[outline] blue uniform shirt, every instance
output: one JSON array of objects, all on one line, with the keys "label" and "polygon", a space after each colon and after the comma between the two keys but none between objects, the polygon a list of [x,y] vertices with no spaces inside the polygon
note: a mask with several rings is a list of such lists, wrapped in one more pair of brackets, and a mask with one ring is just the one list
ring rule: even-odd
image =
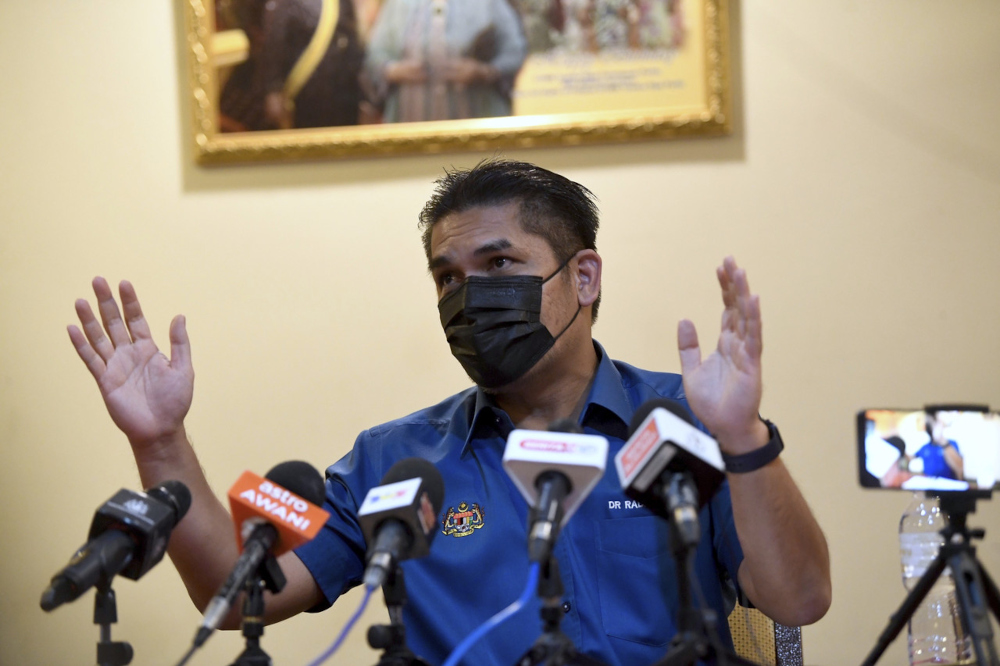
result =
[{"label": "blue uniform shirt", "polygon": [[915,457],[922,459],[924,463],[923,474],[926,476],[948,478],[948,479],[959,480],[955,471],[948,463],[945,457],[945,450],[949,447],[954,448],[957,454],[962,455],[956,442],[952,440],[948,440],[947,446],[941,446],[931,442],[927,443],[918,450]]},{"label": "blue uniform shirt", "polygon": [[[428,557],[403,562],[408,600],[404,613],[408,644],[417,655],[439,665],[465,636],[521,595],[528,581],[527,504],[500,464],[512,422],[487,394],[473,387],[434,406],[361,433],[352,451],[327,470],[327,509],[333,515],[317,537],[296,551],[315,579],[329,603],[361,581],[366,547],[356,516],[358,505],[396,461],[416,455],[435,464],[443,475],[445,491],[440,527]],[[638,406],[650,399],[664,397],[686,404],[680,375],[645,371],[613,360],[595,342],[600,364],[580,419],[586,433],[607,436],[610,446],[607,472],[560,533],[555,549],[565,590],[562,629],[580,651],[613,666],[643,666],[661,660],[676,629],[676,570],[669,546],[669,523],[624,496],[612,460],[626,440],[628,423]],[[732,607],[736,574],[743,557],[733,521],[728,483],[700,513],[702,535],[693,568],[706,602],[719,615],[718,629],[728,647],[732,645],[725,619]],[[466,661],[484,666],[512,666],[542,632],[538,599],[533,595],[531,603],[489,633],[467,653]]]}]

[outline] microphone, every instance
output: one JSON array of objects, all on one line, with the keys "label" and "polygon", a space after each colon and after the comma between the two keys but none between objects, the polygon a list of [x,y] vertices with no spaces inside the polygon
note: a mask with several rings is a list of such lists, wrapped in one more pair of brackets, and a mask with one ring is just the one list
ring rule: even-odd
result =
[{"label": "microphone", "polygon": [[[575,422],[562,420],[551,424],[550,431],[514,430],[509,435],[502,462],[505,469],[532,509],[529,530],[529,561],[545,563],[549,558],[560,528],[566,523],[603,475],[607,463],[608,441],[603,436],[582,434],[580,427]],[[578,431],[574,432],[553,431],[551,428]]]},{"label": "microphone", "polygon": [[[240,546],[241,554],[230,574],[206,608],[201,625],[195,637],[194,646],[200,648],[228,613],[235,599],[249,578],[254,575],[265,561],[293,549],[314,538],[331,514],[316,506],[324,503],[325,487],[321,474],[310,464],[302,461],[289,461],[276,466],[262,478],[247,470],[230,489],[228,493],[237,542]],[[276,578],[273,591],[278,593],[285,582],[275,562],[268,572]]]},{"label": "microphone", "polygon": [[191,494],[187,487],[179,481],[166,481],[143,492],[122,489],[100,507],[94,515],[87,541],[72,557],[66,567],[52,578],[49,587],[43,592],[40,603],[42,609],[49,612],[66,602],[75,600],[94,585],[109,583],[114,576],[119,574],[136,581],[160,561],[165,553],[171,531],[187,512],[191,504]]},{"label": "microphone", "polygon": [[718,442],[695,427],[689,414],[679,402],[661,398],[648,401],[639,407],[630,424],[630,437],[615,457],[615,463],[621,485],[626,494],[662,517],[673,520],[686,540],[697,539],[697,513],[713,496],[725,478],[724,465]]},{"label": "microphone", "polygon": [[437,519],[443,503],[444,487],[440,473],[432,463],[421,458],[411,457],[397,462],[387,472],[378,486],[370,489],[358,511],[358,518],[366,541],[369,545],[366,568],[363,580],[366,589],[373,590],[382,586],[400,561],[426,556],[437,531]]}]

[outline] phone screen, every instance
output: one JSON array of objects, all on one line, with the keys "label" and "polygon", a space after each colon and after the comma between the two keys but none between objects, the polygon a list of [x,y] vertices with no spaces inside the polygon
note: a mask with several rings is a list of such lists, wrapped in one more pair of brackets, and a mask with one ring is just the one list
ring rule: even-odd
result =
[{"label": "phone screen", "polygon": [[926,409],[865,409],[858,414],[858,447],[860,482],[863,487],[942,491],[988,490],[1000,485],[1000,414],[975,409],[930,408]]}]

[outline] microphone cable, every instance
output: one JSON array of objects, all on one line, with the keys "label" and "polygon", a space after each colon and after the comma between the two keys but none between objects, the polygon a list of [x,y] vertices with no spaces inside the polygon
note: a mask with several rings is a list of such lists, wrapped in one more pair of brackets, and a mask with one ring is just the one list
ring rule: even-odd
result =
[{"label": "microphone cable", "polygon": [[189,662],[194,653],[198,650],[200,646],[192,644],[188,650],[176,666],[183,666]]},{"label": "microphone cable", "polygon": [[345,625],[336,639],[331,646],[313,661],[308,666],[318,666],[326,661],[340,648],[346,637],[363,613],[372,595],[373,589],[366,586],[363,598],[358,608],[354,614]]},{"label": "microphone cable", "polygon": [[[720,637],[717,624],[719,619],[716,613],[709,608],[697,575],[691,575],[689,578],[689,584],[697,600],[698,607],[704,613],[707,609],[711,614],[711,621],[707,622],[705,627],[706,633],[706,638],[716,654],[716,660],[720,666],[725,666],[729,661],[727,657],[727,649],[723,644]],[[755,640],[755,647],[759,653],[760,649]]]},{"label": "microphone cable", "polygon": [[517,612],[528,602],[534,593],[537,586],[540,570],[540,563],[534,562],[531,566],[527,585],[521,597],[511,604],[494,615],[466,637],[453,651],[442,666],[456,666],[471,646],[491,630]]},{"label": "microphone cable", "polygon": [[[360,618],[364,611],[370,599],[373,590],[366,587],[362,601],[355,613],[348,621],[337,638],[331,646],[312,662],[308,666],[318,666],[329,659],[341,646],[352,628]],[[184,666],[188,662],[200,645],[194,643],[188,651],[176,666]]]}]

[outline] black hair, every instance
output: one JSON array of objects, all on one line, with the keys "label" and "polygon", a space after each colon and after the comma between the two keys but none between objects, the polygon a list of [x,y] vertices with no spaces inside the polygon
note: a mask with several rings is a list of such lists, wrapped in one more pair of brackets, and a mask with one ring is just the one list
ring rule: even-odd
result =
[{"label": "black hair", "polygon": [[[524,162],[494,158],[480,162],[471,169],[451,169],[435,182],[435,190],[418,217],[425,254],[431,260],[431,235],[434,225],[447,215],[479,207],[493,207],[515,202],[520,202],[519,219],[523,230],[546,239],[560,265],[582,249],[596,250],[596,236],[599,225],[599,214],[594,194],[585,187],[549,170]],[[601,294],[592,305],[592,321],[596,320]]]}]

